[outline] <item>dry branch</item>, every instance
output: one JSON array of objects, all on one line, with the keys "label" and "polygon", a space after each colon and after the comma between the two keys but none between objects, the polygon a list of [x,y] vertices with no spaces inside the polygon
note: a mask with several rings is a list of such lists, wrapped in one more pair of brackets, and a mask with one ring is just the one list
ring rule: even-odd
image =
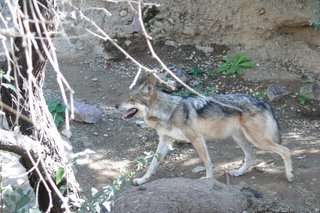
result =
[{"label": "dry branch", "polygon": [[[73,91],[66,80],[60,72],[56,54],[52,39],[57,26],[56,0],[26,0],[22,1],[6,1],[11,17],[12,23],[7,24],[1,13],[0,19],[5,27],[1,32],[15,32],[1,35],[2,43],[7,60],[3,71],[14,80],[10,81],[4,77],[2,81],[15,87],[16,91],[1,85],[1,106],[5,112],[10,128],[18,131],[12,132],[4,130],[0,130],[0,149],[16,153],[21,156],[21,162],[27,170],[30,184],[33,188],[37,196],[40,210],[46,212],[60,212],[65,211],[70,212],[69,207],[74,208],[78,207],[77,200],[66,199],[65,195],[79,198],[80,190],[67,157],[64,151],[64,144],[57,130],[47,106],[44,98],[42,89],[44,78],[44,66],[48,59],[57,74],[57,81],[60,87],[64,101],[69,110],[73,110],[67,99],[66,91],[69,91],[71,102],[72,103]],[[68,188],[68,194],[62,195],[53,181],[56,169],[60,167],[64,168],[65,172],[65,177],[64,182]],[[66,127],[69,128],[68,112],[66,115]]]},{"label": "dry branch", "polygon": [[[18,132],[11,131],[0,129],[0,149],[5,151],[12,152],[22,157],[28,157],[27,151],[31,151],[34,153],[33,155],[37,153],[42,153],[43,150],[38,142],[34,140],[27,136],[25,136]],[[36,158],[38,157],[34,156],[32,157]],[[37,152],[33,152],[36,151],[37,149]]]}]

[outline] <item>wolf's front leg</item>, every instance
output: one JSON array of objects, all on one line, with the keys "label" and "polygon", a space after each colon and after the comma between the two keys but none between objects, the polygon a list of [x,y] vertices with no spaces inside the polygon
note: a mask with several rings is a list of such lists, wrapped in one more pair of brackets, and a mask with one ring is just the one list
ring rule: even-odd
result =
[{"label": "wolf's front leg", "polygon": [[159,143],[156,152],[156,154],[159,154],[159,157],[154,157],[145,175],[141,178],[137,178],[133,180],[133,183],[136,185],[141,185],[148,181],[151,176],[155,173],[158,167],[161,160],[165,157],[172,146],[173,141],[172,140],[170,137],[160,135],[159,138]]},{"label": "wolf's front leg", "polygon": [[200,157],[203,161],[205,165],[206,173],[205,179],[206,178],[213,178],[213,168],[212,170],[213,165],[210,157],[208,151],[206,144],[206,142],[204,138],[200,136],[197,136],[195,139],[191,140],[192,145],[193,145]]}]

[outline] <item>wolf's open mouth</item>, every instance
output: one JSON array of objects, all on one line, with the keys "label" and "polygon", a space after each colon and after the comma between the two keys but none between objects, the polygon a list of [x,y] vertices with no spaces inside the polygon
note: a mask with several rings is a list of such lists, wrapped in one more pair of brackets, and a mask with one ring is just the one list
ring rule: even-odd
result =
[{"label": "wolf's open mouth", "polygon": [[132,108],[123,113],[123,116],[126,118],[130,118],[134,116],[138,111],[138,109],[136,108]]}]

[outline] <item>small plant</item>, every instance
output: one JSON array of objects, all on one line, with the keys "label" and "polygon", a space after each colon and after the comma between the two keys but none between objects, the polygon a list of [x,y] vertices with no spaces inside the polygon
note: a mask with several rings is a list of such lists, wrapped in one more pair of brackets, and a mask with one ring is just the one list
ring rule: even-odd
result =
[{"label": "small plant", "polygon": [[315,82],[317,80],[313,79],[306,79],[302,81],[304,84],[311,84]]},{"label": "small plant", "polygon": [[64,169],[65,168],[59,167],[55,172],[55,183],[59,188],[59,192],[60,190],[61,194],[65,194],[64,193],[66,190],[66,186],[64,185],[59,185],[62,181],[64,177],[65,172]]},{"label": "small plant", "polygon": [[196,76],[197,75],[203,74],[204,72],[204,71],[201,67],[197,66],[196,66],[192,68],[191,67],[188,71],[188,74]]},{"label": "small plant", "polygon": [[218,93],[219,90],[218,85],[210,85],[210,87],[209,85],[203,93],[203,95],[208,96],[214,95],[214,94]]},{"label": "small plant", "polygon": [[308,100],[310,100],[310,95],[307,93],[300,93],[299,96],[299,100],[302,105],[305,105]]},{"label": "small plant", "polygon": [[256,92],[252,95],[260,99],[265,99],[267,97],[267,93],[264,91],[260,92],[260,91]]},{"label": "small plant", "polygon": [[194,95],[191,91],[183,87],[183,88],[180,89],[172,93],[174,95],[186,97],[189,97]]},{"label": "small plant", "polygon": [[136,176],[142,173],[144,170],[150,163],[153,157],[159,158],[162,156],[158,153],[149,152],[151,153],[145,153],[145,156],[141,157],[137,157],[134,162],[135,167],[135,171],[130,171],[122,175],[115,180],[111,186],[104,187],[101,191],[94,188],[91,189],[92,197],[92,201],[85,201],[82,205],[78,212],[78,213],[91,212],[101,212],[101,206],[104,206],[110,213],[113,200],[117,193],[123,187],[127,188],[132,186],[132,179]]},{"label": "small plant", "polygon": [[253,67],[253,65],[250,61],[250,60],[246,58],[246,57],[243,52],[239,52],[234,56],[224,56],[223,59],[224,63],[221,64],[218,68],[218,72],[223,73],[228,75],[231,74],[244,74],[244,69],[251,68]]},{"label": "small plant", "polygon": [[18,187],[10,185],[9,188],[11,188],[11,192],[5,193],[4,192],[3,204],[4,212],[24,213],[27,212],[27,206],[30,202],[31,200],[30,196],[32,191],[30,190],[29,189],[26,193],[21,187]]},{"label": "small plant", "polygon": [[56,100],[52,99],[52,100],[47,101],[48,108],[50,112],[54,119],[55,125],[58,127],[62,120],[63,120],[63,116],[65,112],[66,108],[65,105],[60,102]]}]

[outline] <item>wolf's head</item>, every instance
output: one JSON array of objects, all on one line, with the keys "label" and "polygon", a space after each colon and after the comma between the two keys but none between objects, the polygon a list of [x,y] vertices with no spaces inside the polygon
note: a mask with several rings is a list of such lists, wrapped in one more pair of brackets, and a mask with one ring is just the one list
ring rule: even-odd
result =
[{"label": "wolf's head", "polygon": [[117,104],[115,107],[120,110],[125,118],[130,118],[136,115],[142,117],[143,117],[148,108],[152,103],[155,99],[157,94],[156,89],[156,79],[154,75],[150,74],[149,76],[141,81],[135,86],[130,94],[129,98],[121,103],[122,104]]}]

